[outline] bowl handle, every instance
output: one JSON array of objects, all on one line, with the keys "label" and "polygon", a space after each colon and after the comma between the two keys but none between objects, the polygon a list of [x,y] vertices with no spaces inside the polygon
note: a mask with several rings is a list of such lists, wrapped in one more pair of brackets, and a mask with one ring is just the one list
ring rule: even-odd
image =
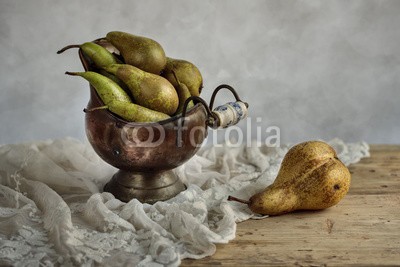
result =
[{"label": "bowl handle", "polygon": [[[201,97],[195,96],[191,96],[185,101],[183,110],[182,115],[183,120],[182,121],[181,127],[183,127],[186,115],[187,107],[190,101],[197,103],[201,103],[206,109],[208,115],[207,126],[208,126],[214,129],[221,128],[226,128],[233,125],[237,124],[241,120],[247,117],[248,111],[248,103],[242,101],[233,87],[225,84],[222,84],[215,89],[212,95],[209,106]],[[231,91],[236,99],[236,102],[229,102],[223,105],[216,107],[213,111],[212,109],[216,95],[222,89],[227,89]]]}]

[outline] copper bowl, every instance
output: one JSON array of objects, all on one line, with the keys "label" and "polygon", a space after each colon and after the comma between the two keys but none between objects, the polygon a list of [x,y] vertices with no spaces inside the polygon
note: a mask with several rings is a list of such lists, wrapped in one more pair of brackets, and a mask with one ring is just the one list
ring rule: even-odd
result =
[{"label": "copper bowl", "polygon": [[[137,198],[142,202],[153,203],[157,201],[169,199],[185,189],[184,185],[171,170],[179,166],[188,160],[197,152],[207,135],[207,128],[206,121],[208,117],[204,105],[198,104],[186,112],[184,128],[181,123],[182,116],[176,116],[166,120],[155,123],[136,123],[128,122],[118,117],[107,110],[98,110],[86,113],[85,117],[87,138],[98,155],[105,161],[119,170],[103,190],[110,192],[119,199],[126,202],[133,198]],[[93,88],[91,88],[90,100],[86,108],[90,109],[104,105]]]},{"label": "copper bowl", "polygon": [[[214,90],[209,106],[202,98],[192,97],[186,101],[184,111],[180,114],[165,120],[154,123],[139,123],[129,122],[121,118],[105,109],[94,109],[104,105],[94,88],[90,85],[90,99],[87,106],[85,118],[87,138],[97,154],[106,162],[119,169],[105,186],[104,191],[111,192],[114,196],[122,201],[127,202],[134,198],[142,202],[150,203],[170,199],[187,188],[172,170],[181,165],[192,157],[197,152],[207,135],[207,127],[217,128],[221,122],[216,114],[211,111],[216,93],[223,88],[231,90],[237,101],[241,100],[233,88],[228,85],[221,85]],[[79,56],[85,71],[96,69],[79,49]],[[119,52],[116,48],[103,39],[93,41],[105,47],[111,52]],[[186,109],[188,101],[192,100],[196,103],[192,108]]]},{"label": "copper bowl", "polygon": [[[207,121],[208,117],[206,109],[201,103],[197,103],[195,106],[185,112],[185,116],[180,115],[155,123],[139,123],[129,122],[104,109],[95,110],[85,113],[86,134],[89,141],[97,154],[105,161],[119,170],[105,186],[104,191],[110,192],[117,198],[125,202],[135,198],[142,202],[150,203],[171,198],[186,188],[185,186],[172,170],[187,161],[197,152],[207,135]],[[86,111],[104,105],[94,88],[90,85],[90,98]],[[94,70],[89,60],[79,50],[79,55],[85,70]],[[116,50],[103,40],[98,43],[112,51]],[[184,125],[181,123],[184,118]]]}]

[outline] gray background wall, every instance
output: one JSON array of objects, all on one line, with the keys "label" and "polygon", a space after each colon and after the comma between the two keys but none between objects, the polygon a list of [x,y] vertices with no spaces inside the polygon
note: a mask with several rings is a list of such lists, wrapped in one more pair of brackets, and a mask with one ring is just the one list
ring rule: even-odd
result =
[{"label": "gray background wall", "polygon": [[[281,142],[295,142],[310,139],[330,139],[336,137],[349,141],[366,141],[372,143],[400,143],[400,87],[400,1],[257,1],[209,1],[179,0],[113,1],[96,0],[84,1],[54,1],[46,0],[26,1],[0,0],[0,143],[12,143],[24,141],[69,136],[85,140],[83,110],[89,98],[87,82],[78,78],[64,76],[64,70],[76,71],[82,69],[75,50],[56,56],[56,51],[67,44],[80,43],[102,37],[110,30],[119,30],[153,38],[162,44],[168,56],[186,59],[196,64],[203,74],[205,88],[202,96],[208,101],[214,88],[221,83],[227,83],[235,87],[243,98],[249,102],[252,128],[246,130],[246,121],[238,125],[256,137],[256,126],[263,131],[270,126],[278,126],[281,130]],[[222,93],[216,102],[223,103],[232,99],[228,93]],[[258,116],[262,122],[255,121]]]}]

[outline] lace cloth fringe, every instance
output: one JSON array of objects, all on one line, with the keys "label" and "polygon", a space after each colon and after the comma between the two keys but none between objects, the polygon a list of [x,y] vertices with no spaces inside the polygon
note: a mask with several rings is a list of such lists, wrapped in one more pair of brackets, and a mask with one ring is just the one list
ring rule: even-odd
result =
[{"label": "lace cloth fringe", "polygon": [[[227,196],[231,194],[246,199],[262,188],[272,183],[277,174],[282,159],[291,145],[285,145],[277,148],[247,144],[237,147],[222,145],[218,147],[204,147],[189,161],[175,170],[178,175],[188,186],[187,190],[172,199],[152,205],[141,203],[135,199],[126,204],[114,198],[112,194],[102,191],[103,186],[116,171],[116,169],[102,161],[89,145],[70,138],[0,146],[0,264],[12,264],[16,266],[41,266],[68,265],[91,266],[97,264],[115,266],[127,265],[132,266],[178,266],[183,258],[199,259],[214,254],[217,243],[226,243],[235,238],[236,222],[258,217],[244,205],[227,201]],[[363,142],[355,143],[345,143],[338,138],[328,142],[335,148],[340,159],[347,165],[369,156],[369,145]]]}]

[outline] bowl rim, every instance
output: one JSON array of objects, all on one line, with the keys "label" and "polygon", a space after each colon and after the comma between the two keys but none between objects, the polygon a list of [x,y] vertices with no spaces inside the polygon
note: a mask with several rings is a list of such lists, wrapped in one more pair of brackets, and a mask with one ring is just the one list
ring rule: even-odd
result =
[{"label": "bowl rim", "polygon": [[[167,124],[171,122],[178,121],[182,118],[182,113],[176,114],[176,115],[166,119],[154,122],[139,122],[129,121],[122,118],[116,114],[115,114],[107,109],[101,110],[104,111],[112,117],[117,121],[124,124],[127,124],[135,126],[150,126],[163,125]],[[203,103],[195,103],[195,105],[187,109],[185,118],[189,117],[191,115],[196,112],[202,107],[205,113],[207,112],[202,104]],[[90,97],[95,97],[96,99],[95,100],[100,103],[100,106],[104,105],[103,101],[101,100],[93,86],[90,85],[90,89],[92,94],[95,94]]]}]

